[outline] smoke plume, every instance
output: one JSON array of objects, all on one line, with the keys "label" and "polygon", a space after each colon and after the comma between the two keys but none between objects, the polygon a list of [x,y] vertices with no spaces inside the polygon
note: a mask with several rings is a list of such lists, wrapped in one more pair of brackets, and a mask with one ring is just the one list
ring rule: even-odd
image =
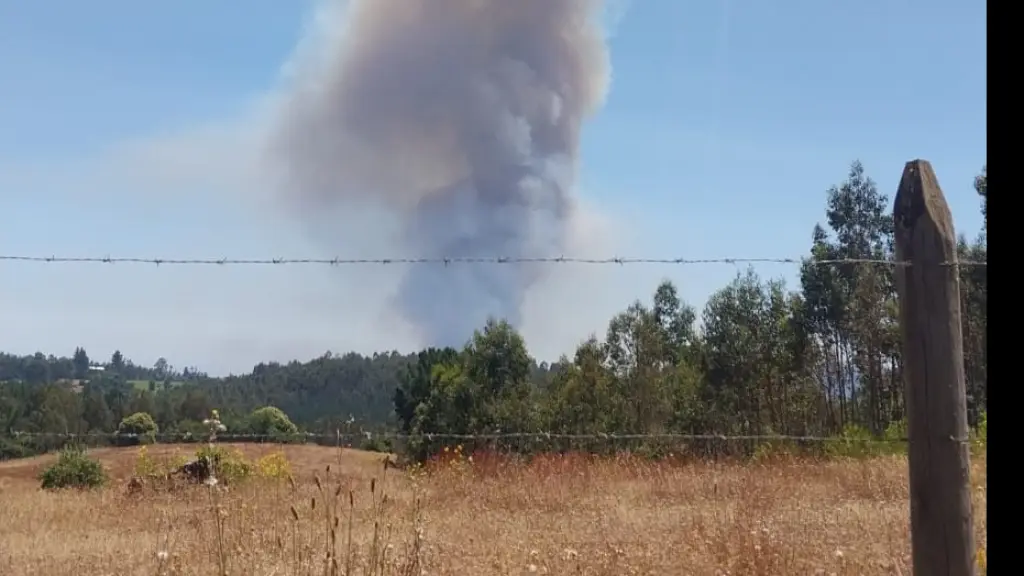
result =
[{"label": "smoke plume", "polygon": [[[336,17],[343,30],[339,40],[313,70],[307,70],[287,102],[273,142],[274,157],[285,167],[288,201],[316,213],[329,206],[364,204],[384,208],[397,218],[406,252],[419,257],[525,257],[560,254],[576,204],[573,191],[582,122],[601,105],[608,85],[609,65],[598,0],[351,0]],[[543,271],[535,266],[514,264],[416,265],[403,276],[396,304],[404,316],[420,329],[428,345],[461,345],[490,315],[518,324],[525,293]],[[344,252],[343,246],[333,246],[332,253]]]}]

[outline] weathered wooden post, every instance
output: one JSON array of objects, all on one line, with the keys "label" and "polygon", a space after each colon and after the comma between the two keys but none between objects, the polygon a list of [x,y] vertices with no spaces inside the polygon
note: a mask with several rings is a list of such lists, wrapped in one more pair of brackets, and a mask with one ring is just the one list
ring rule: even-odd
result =
[{"label": "weathered wooden post", "polygon": [[930,163],[922,159],[906,163],[895,199],[894,211],[896,260],[910,265],[896,267],[896,279],[899,301],[909,439],[909,464],[913,571],[916,576],[977,576],[972,517],[969,450],[956,240],[950,211]]}]

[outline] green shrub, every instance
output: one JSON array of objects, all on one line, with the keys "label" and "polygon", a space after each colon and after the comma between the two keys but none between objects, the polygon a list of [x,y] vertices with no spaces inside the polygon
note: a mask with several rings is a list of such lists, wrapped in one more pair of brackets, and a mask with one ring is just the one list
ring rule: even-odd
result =
[{"label": "green shrub", "polygon": [[773,458],[790,456],[794,455],[794,452],[798,452],[798,448],[794,448],[784,441],[765,440],[756,443],[750,457],[751,461],[756,462],[768,462]]},{"label": "green shrub", "polygon": [[875,439],[867,428],[853,424],[844,427],[839,436],[826,442],[825,447],[826,456],[837,458],[861,458],[874,455]]},{"label": "green shrub", "polygon": [[359,445],[360,450],[371,452],[385,453],[389,453],[393,452],[393,448],[389,439],[376,436],[369,438],[364,438]]},{"label": "green shrub", "polygon": [[275,437],[279,437],[293,435],[298,432],[298,428],[289,418],[285,413],[278,408],[271,406],[266,406],[253,411],[249,417],[249,427],[254,434]]},{"label": "green shrub", "polygon": [[881,449],[889,454],[907,454],[909,445],[908,440],[908,430],[906,418],[894,421],[889,424],[884,432],[883,437],[884,443],[880,445]]},{"label": "green shrub", "polygon": [[987,412],[981,412],[978,420],[976,429],[972,430],[971,436],[972,442],[971,441],[972,450],[975,455],[984,455],[987,451]]},{"label": "green shrub", "polygon": [[0,461],[11,459],[23,458],[35,455],[36,452],[16,439],[11,439],[0,437]]},{"label": "green shrub", "polygon": [[57,462],[45,469],[40,475],[42,489],[55,489],[70,488],[87,489],[101,487],[107,483],[108,477],[100,462],[88,456],[82,447],[73,444],[60,450]]},{"label": "green shrub", "polygon": [[891,422],[879,437],[874,436],[867,428],[857,425],[847,425],[837,438],[828,440],[825,444],[825,452],[827,456],[839,458],[862,458],[878,456],[906,454],[908,446],[907,439],[908,431],[906,419]]},{"label": "green shrub", "polygon": [[884,433],[884,441],[897,444],[905,443],[908,437],[908,429],[905,417],[904,419],[893,421],[888,425]]},{"label": "green shrub", "polygon": [[215,475],[219,481],[228,484],[235,484],[250,479],[254,472],[254,467],[239,450],[230,450],[214,445],[205,445],[196,451],[196,458],[208,457],[213,466]]},{"label": "green shrub", "polygon": [[120,423],[117,430],[117,443],[122,446],[127,445],[150,444],[154,443],[158,431],[158,427],[151,415],[144,412],[138,412],[125,417]]}]

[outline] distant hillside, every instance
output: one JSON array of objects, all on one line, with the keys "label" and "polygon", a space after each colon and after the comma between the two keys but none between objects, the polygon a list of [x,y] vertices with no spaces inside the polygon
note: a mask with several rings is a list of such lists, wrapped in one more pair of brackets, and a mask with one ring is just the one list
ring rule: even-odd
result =
[{"label": "distant hillside", "polygon": [[[328,354],[306,362],[260,363],[248,374],[213,379],[197,369],[175,370],[164,361],[151,368],[137,366],[117,352],[106,364],[91,363],[85,351],[80,348],[72,358],[39,354],[20,356],[0,353],[0,430],[62,432],[113,431],[122,418],[137,411],[151,413],[163,433],[201,431],[200,423],[215,407],[233,432],[246,432],[248,414],[256,408],[271,405],[281,408],[303,430],[331,432],[350,423],[370,430],[395,427],[394,392],[418,356],[393,352],[365,356],[355,353],[340,355]],[[544,382],[550,369],[544,364],[534,366],[535,377]]]}]

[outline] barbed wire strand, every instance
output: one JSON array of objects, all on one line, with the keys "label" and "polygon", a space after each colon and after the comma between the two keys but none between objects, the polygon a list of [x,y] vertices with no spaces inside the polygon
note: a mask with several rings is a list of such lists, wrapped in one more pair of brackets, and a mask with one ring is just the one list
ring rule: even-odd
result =
[{"label": "barbed wire strand", "polygon": [[[625,440],[725,441],[795,442],[812,443],[834,442],[839,443],[875,443],[888,444],[909,442],[907,438],[855,438],[801,435],[733,435],[668,433],[646,434],[618,433],[596,433],[584,434],[541,432],[466,434],[448,433],[428,433],[414,434],[363,431],[359,432],[278,434],[272,435],[243,433],[237,434],[217,433],[216,442],[230,442],[234,440],[264,440],[268,443],[279,443],[302,440],[306,441],[325,440],[333,441],[360,440],[434,441],[439,440],[463,441],[470,440],[602,440],[606,441]],[[90,438],[114,440],[120,438],[152,438],[156,440],[189,440],[193,442],[206,442],[206,434],[177,433],[137,434],[110,432],[64,433],[60,432],[36,432],[14,431],[7,433],[0,433],[0,437],[15,438],[56,438],[72,440]]]},{"label": "barbed wire strand", "polygon": [[[457,264],[573,264],[608,265],[659,264],[663,265],[742,264],[805,264],[817,266],[855,265],[910,266],[911,262],[898,262],[893,260],[862,258],[828,259],[818,260],[803,258],[671,258],[627,257],[589,258],[560,256],[556,257],[519,257],[509,256],[487,257],[448,257],[348,258],[256,258],[249,259],[229,258],[179,258],[99,257],[0,255],[0,261],[57,264],[81,263],[98,264],[109,264],[196,265],[325,265],[336,266],[345,265],[438,264],[446,266]],[[970,267],[986,267],[988,262],[980,261],[943,262],[943,265]]]}]

